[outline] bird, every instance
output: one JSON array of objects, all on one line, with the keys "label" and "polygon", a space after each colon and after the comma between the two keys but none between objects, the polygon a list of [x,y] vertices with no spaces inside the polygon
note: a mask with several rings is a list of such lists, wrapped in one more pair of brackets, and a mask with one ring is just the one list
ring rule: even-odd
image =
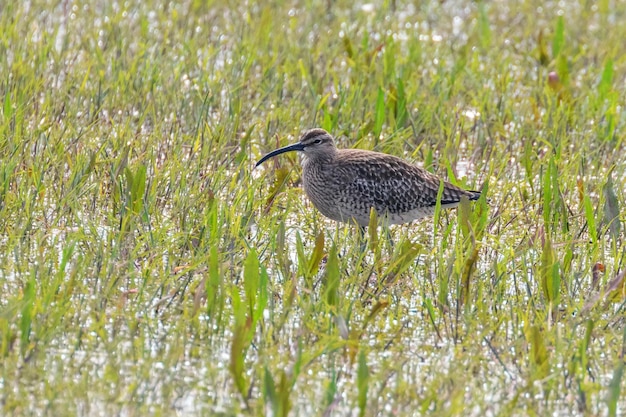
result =
[{"label": "bird", "polygon": [[265,155],[255,164],[256,168],[269,159],[286,152],[297,151],[304,153],[302,180],[305,193],[316,208],[327,218],[344,223],[356,223],[362,230],[369,225],[371,208],[375,209],[379,219],[383,219],[389,224],[402,224],[414,221],[434,214],[440,185],[443,181],[443,190],[440,203],[442,208],[455,208],[463,197],[477,201],[481,195],[480,191],[466,190],[441,179],[433,173],[393,155],[361,149],[337,149],[332,135],[322,128],[314,128],[303,133],[298,142],[275,150]]}]

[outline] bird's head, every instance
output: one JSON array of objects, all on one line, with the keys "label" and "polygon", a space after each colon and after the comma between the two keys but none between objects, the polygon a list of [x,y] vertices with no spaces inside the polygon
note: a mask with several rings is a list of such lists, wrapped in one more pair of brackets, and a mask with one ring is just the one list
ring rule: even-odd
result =
[{"label": "bird's head", "polygon": [[326,131],[320,128],[315,128],[304,133],[300,138],[299,142],[294,144],[283,147],[269,153],[259,160],[256,164],[257,167],[270,158],[286,152],[295,151],[302,151],[310,160],[322,160],[331,159],[334,157],[337,150],[332,136]]}]

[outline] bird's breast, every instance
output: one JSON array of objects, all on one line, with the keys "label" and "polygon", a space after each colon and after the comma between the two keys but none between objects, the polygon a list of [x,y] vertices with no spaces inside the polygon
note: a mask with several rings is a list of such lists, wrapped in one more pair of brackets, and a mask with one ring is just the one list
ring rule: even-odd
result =
[{"label": "bird's breast", "polygon": [[304,190],[309,199],[318,210],[325,216],[337,221],[349,221],[342,204],[341,197],[341,191],[345,186],[344,181],[346,180],[340,175],[335,175],[332,164],[317,163],[306,159],[303,163],[303,172],[302,181]]}]

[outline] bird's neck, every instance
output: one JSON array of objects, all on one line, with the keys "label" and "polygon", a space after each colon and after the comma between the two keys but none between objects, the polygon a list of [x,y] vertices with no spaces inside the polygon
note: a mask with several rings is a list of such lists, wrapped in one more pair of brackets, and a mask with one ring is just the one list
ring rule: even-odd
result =
[{"label": "bird's neck", "polygon": [[328,151],[323,153],[324,154],[305,155],[305,160],[308,164],[313,165],[321,165],[330,164],[335,161],[338,153],[338,149],[333,149],[332,151]]}]

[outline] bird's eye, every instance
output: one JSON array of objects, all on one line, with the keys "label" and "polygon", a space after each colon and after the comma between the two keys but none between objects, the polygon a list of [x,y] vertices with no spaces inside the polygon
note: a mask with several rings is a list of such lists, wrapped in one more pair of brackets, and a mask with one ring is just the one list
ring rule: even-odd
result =
[{"label": "bird's eye", "polygon": [[321,144],[322,142],[322,140],[321,139],[317,139],[312,143],[315,144]]}]

